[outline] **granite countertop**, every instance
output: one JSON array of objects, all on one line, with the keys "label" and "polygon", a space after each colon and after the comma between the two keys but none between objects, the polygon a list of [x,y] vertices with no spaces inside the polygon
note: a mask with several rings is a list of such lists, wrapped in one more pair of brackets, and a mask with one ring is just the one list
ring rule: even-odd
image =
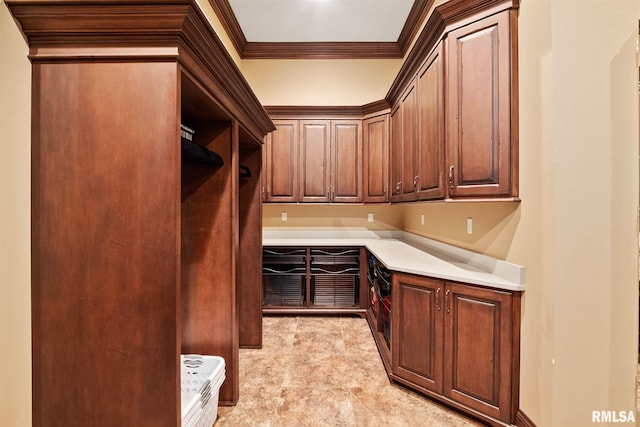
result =
[{"label": "granite countertop", "polygon": [[273,229],[263,229],[263,246],[364,246],[390,270],[473,284],[512,291],[525,291],[525,274],[524,267],[410,233],[399,231],[374,231],[354,229],[297,229],[293,230]]}]

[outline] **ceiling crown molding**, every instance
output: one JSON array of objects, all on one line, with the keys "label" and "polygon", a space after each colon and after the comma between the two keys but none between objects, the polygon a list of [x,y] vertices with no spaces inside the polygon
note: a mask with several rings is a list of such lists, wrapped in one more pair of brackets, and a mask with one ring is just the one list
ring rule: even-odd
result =
[{"label": "ceiling crown molding", "polygon": [[373,58],[396,59],[404,57],[427,14],[435,0],[415,0],[399,36],[397,42],[291,42],[287,43],[279,42],[248,42],[243,32],[228,0],[208,0],[213,8],[239,55],[243,59],[369,59]]}]

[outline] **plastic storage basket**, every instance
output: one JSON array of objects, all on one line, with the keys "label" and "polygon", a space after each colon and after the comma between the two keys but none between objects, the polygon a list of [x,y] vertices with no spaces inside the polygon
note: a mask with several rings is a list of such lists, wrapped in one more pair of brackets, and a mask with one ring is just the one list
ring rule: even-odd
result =
[{"label": "plastic storage basket", "polygon": [[225,379],[225,362],[223,358],[218,356],[212,356],[190,354],[181,356],[181,393],[182,427],[210,427],[216,422],[218,407],[219,390]]}]

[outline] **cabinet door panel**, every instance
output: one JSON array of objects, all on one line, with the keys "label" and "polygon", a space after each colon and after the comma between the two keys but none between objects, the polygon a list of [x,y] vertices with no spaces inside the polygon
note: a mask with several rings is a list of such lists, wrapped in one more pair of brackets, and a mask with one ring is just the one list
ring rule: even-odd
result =
[{"label": "cabinet door panel", "polygon": [[444,393],[447,397],[499,419],[510,421],[511,370],[512,326],[510,319],[511,311],[511,297],[509,293],[454,284],[447,284],[445,295],[445,357]]},{"label": "cabinet door panel", "polygon": [[364,186],[363,202],[384,202],[388,201],[389,169],[389,134],[388,115],[383,115],[365,120],[363,124],[363,179]]},{"label": "cabinet door panel", "polygon": [[402,184],[400,194],[403,196],[401,200],[415,200],[417,195],[415,194],[416,188],[414,184],[416,175],[415,164],[416,159],[415,151],[417,136],[417,123],[416,119],[417,105],[417,101],[415,85],[412,85],[404,95],[401,106],[402,110],[402,161],[401,160],[402,169],[401,173],[402,179]]},{"label": "cabinet door panel", "polygon": [[417,102],[415,82],[414,80],[405,91],[396,107],[392,110],[391,117],[392,129],[391,133],[392,179],[392,185],[390,198],[392,202],[412,201],[417,199],[417,189],[414,184],[416,175],[416,170],[415,166],[416,160],[417,118]]},{"label": "cabinet door panel", "polygon": [[266,201],[271,202],[294,202],[298,200],[298,187],[297,183],[298,163],[298,152],[297,148],[298,134],[298,122],[294,120],[290,121],[279,120],[274,122],[276,130],[267,136],[265,147],[265,160]]},{"label": "cabinet door panel", "polygon": [[401,173],[402,168],[401,164],[402,158],[402,147],[401,143],[402,137],[402,110],[398,104],[392,108],[390,116],[390,185],[389,192],[391,201],[396,201],[399,196],[402,178]]},{"label": "cabinet door panel", "polygon": [[332,134],[331,139],[332,144],[331,149],[332,156],[331,167],[331,200],[335,202],[360,202],[362,198],[362,138],[361,121],[355,120],[331,121]]},{"label": "cabinet door panel", "polygon": [[330,157],[330,121],[300,121],[300,128],[301,136],[300,140],[301,154],[301,163],[300,180],[302,191],[302,202],[330,202],[330,169],[329,165]]},{"label": "cabinet door panel", "polygon": [[484,19],[451,32],[448,37],[448,101],[449,107],[448,140],[448,163],[452,170],[449,192],[454,196],[510,195],[511,190],[511,83],[511,42],[509,30],[509,14],[503,13]]},{"label": "cabinet door panel", "polygon": [[394,306],[392,312],[392,326],[393,330],[392,349],[392,369],[394,374],[420,386],[438,393],[442,393],[443,346],[442,309],[441,299],[444,283],[440,281],[394,273],[393,286]]},{"label": "cabinet door panel", "polygon": [[444,198],[444,175],[443,171],[444,159],[444,116],[443,93],[443,70],[442,49],[440,45],[428,58],[418,74],[417,87],[418,117],[417,160],[418,190],[418,198],[422,200]]}]

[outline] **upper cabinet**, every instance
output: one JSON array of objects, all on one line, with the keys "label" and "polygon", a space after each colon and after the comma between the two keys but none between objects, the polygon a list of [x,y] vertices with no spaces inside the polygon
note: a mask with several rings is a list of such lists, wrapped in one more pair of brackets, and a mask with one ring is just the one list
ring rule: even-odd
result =
[{"label": "upper cabinet", "polygon": [[416,86],[414,80],[405,90],[397,104],[392,108],[391,117],[391,127],[392,131],[391,150],[391,201],[396,202],[416,200],[417,170],[416,165],[417,109]]},{"label": "upper cabinet", "polygon": [[389,193],[388,189],[389,181],[389,122],[388,113],[363,120],[363,201],[372,203],[377,202],[389,202]]},{"label": "upper cabinet", "polygon": [[516,200],[518,195],[517,35],[517,8],[520,2],[506,0],[498,3],[486,0],[446,2],[435,8],[424,29],[444,28],[443,34],[438,35],[432,31],[423,31],[386,97],[387,102],[391,105],[390,155],[391,175],[390,180],[391,202],[400,202],[416,200],[499,198]]},{"label": "upper cabinet", "polygon": [[362,120],[300,120],[273,120],[277,129],[265,138],[263,191],[265,202],[344,203],[357,203],[362,201]]},{"label": "upper cabinet", "polygon": [[416,80],[417,100],[418,106],[417,110],[418,134],[416,142],[416,158],[417,162],[416,183],[417,199],[422,200],[442,199],[445,194],[443,169],[444,153],[444,93],[443,78],[444,64],[442,50],[442,46],[438,45],[435,50],[431,53],[419,71]]},{"label": "upper cabinet", "polygon": [[298,200],[298,151],[298,120],[273,120],[276,130],[266,136],[263,152],[264,169],[263,176],[263,196],[265,201],[274,202],[294,202]]},{"label": "upper cabinet", "polygon": [[448,189],[450,197],[516,196],[517,192],[515,180],[517,173],[511,169],[516,166],[516,129],[512,129],[512,122],[515,118],[513,100],[512,69],[515,64],[514,54],[516,47],[510,33],[510,13],[503,12],[480,20],[450,32],[446,40],[447,48],[447,146]]}]

